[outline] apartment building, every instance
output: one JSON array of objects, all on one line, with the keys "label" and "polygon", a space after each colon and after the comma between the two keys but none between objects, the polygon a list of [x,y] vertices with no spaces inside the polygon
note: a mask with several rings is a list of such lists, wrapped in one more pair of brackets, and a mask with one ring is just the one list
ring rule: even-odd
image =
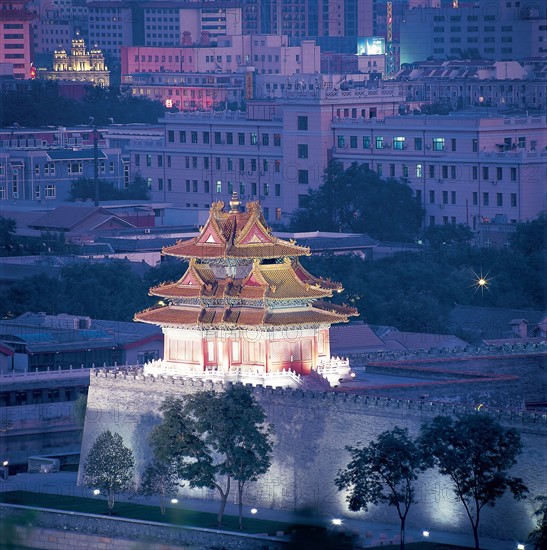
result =
[{"label": "apartment building", "polygon": [[463,223],[476,230],[480,223],[515,223],[531,219],[546,209],[547,153],[547,121],[545,116],[482,116],[478,113],[442,116],[410,116],[388,117],[383,120],[368,120],[344,118],[333,119],[334,145],[332,155],[347,167],[353,162],[364,163],[384,178],[396,178],[407,182],[413,189],[426,211],[425,225]]},{"label": "apartment building", "polygon": [[25,8],[26,1],[20,0],[0,0],[0,63],[10,63],[13,67],[13,77],[19,79],[30,79],[32,62],[32,47],[33,41],[32,22],[35,15]]},{"label": "apartment building", "polygon": [[499,60],[516,60],[547,55],[547,40],[546,7],[545,3],[528,0],[482,0],[473,4],[437,7],[418,7],[408,10],[400,29],[401,65],[433,56],[440,59],[453,58],[467,59],[471,57]]},{"label": "apartment building", "polygon": [[273,222],[288,222],[291,214],[302,202],[308,191],[321,185],[323,171],[332,153],[334,134],[332,124],[333,117],[351,117],[380,118],[397,113],[402,100],[393,87],[389,89],[335,90],[312,86],[312,89],[302,87],[286,89],[283,98],[248,101],[246,112],[223,111],[167,114],[161,121],[164,126],[164,138],[162,143],[155,144],[135,142],[131,148],[131,165],[133,170],[141,173],[148,181],[153,201],[170,202],[179,207],[203,209],[218,200],[228,201],[233,191],[237,191],[244,200],[260,200],[266,218]]},{"label": "apartment building", "polygon": [[[72,182],[82,177],[94,178],[94,161],[93,130],[82,128],[73,129],[59,128],[54,130],[40,129],[15,129],[0,130],[0,200],[13,200],[39,202],[44,201],[57,202],[67,200]],[[103,133],[98,131],[98,168],[99,178],[112,182],[114,186],[124,189],[130,184],[129,156],[122,153],[121,148],[109,147]]]}]

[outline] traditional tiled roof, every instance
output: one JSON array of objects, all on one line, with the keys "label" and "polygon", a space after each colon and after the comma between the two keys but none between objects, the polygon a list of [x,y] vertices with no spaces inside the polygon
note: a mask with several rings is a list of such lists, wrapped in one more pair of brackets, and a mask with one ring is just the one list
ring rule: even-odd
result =
[{"label": "traditional tiled roof", "polygon": [[146,310],[135,315],[136,321],[167,326],[192,326],[201,325],[212,328],[223,327],[227,325],[236,328],[268,327],[272,328],[286,326],[315,325],[322,325],[343,322],[347,322],[349,313],[344,313],[340,311],[319,309],[313,306],[279,310],[271,310],[259,308],[240,307],[236,308],[224,307],[213,308],[189,307],[164,306]]},{"label": "traditional tiled roof", "polygon": [[224,203],[220,201],[212,204],[209,218],[197,237],[184,241],[180,241],[174,245],[163,249],[163,254],[184,258],[275,258],[279,257],[309,255],[309,248],[300,246],[291,241],[286,241],[273,236],[262,215],[258,203],[253,202],[247,203],[246,212],[239,212],[239,201],[236,207],[224,212]]},{"label": "traditional tiled roof", "polygon": [[163,284],[150,290],[150,294],[166,298],[178,299],[203,297],[226,298],[238,298],[248,300],[272,300],[317,299],[332,296],[331,286],[338,289],[342,286],[315,278],[302,269],[297,273],[294,268],[295,264],[289,261],[273,264],[260,264],[258,260],[254,262],[247,276],[243,278],[216,279],[214,274],[210,267],[205,264],[198,264],[192,260],[188,269],[181,279],[175,283]]}]

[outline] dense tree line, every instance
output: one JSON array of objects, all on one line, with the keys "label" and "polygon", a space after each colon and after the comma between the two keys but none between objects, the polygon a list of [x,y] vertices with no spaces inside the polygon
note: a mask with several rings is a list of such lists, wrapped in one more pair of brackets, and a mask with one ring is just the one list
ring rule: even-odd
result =
[{"label": "dense tree line", "polygon": [[[516,308],[543,309],[547,293],[547,279],[543,276],[547,265],[547,216],[543,215],[536,220],[517,226],[508,249],[476,248],[464,243],[426,245],[421,252],[400,253],[384,259],[369,261],[355,255],[317,255],[304,259],[303,263],[311,272],[343,283],[345,291],[333,299],[357,307],[363,320],[372,324],[392,325],[402,330],[440,332],[448,330],[447,315],[455,304]],[[28,311],[44,311],[50,314],[61,313],[82,314],[97,318],[130,321],[135,312],[152,305],[155,301],[148,296],[148,289],[165,281],[176,281],[187,267],[183,262],[168,262],[150,270],[142,277],[133,271],[128,262],[113,261],[106,264],[92,264],[84,262],[62,268],[58,278],[40,275],[13,284],[0,292],[0,314],[2,318],[12,317]],[[3,246],[19,251],[19,243],[10,230],[11,225],[0,219]],[[49,246],[62,248],[63,238],[52,236]],[[488,283],[484,289],[476,284],[481,274],[486,276]]]},{"label": "dense tree line", "polygon": [[[120,189],[115,187],[111,182],[101,179],[98,180],[99,201],[125,200],[148,200],[150,194],[147,182],[140,174],[137,173],[126,189]],[[90,199],[95,200],[95,182],[93,178],[82,177],[72,182],[69,194],[70,201],[85,200]]]},{"label": "dense tree line", "polygon": [[6,127],[18,124],[22,127],[89,125],[91,117],[95,125],[107,125],[113,121],[118,124],[137,123],[155,123],[166,111],[163,103],[121,94],[118,87],[112,87],[107,89],[89,86],[81,101],[70,99],[61,95],[58,84],[54,82],[37,81],[30,84],[30,88],[23,92],[19,90],[8,90],[3,92],[0,98],[0,126]]}]

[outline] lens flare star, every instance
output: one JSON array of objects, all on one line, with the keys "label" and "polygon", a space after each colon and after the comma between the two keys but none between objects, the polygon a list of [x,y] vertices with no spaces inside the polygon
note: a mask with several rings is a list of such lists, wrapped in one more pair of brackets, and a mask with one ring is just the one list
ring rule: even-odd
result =
[{"label": "lens flare star", "polygon": [[484,297],[484,290],[491,292],[489,287],[493,278],[489,277],[489,272],[483,274],[481,269],[480,275],[473,271],[475,278],[473,284],[469,286],[474,287],[474,294],[479,290]]}]

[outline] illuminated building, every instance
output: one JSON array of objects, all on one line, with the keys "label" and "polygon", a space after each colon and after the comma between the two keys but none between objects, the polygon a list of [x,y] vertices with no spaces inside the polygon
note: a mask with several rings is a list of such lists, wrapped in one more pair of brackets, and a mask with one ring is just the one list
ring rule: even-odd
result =
[{"label": "illuminated building", "polygon": [[0,63],[9,63],[13,65],[13,74],[16,79],[27,79],[31,77],[32,53],[32,22],[34,18],[34,14],[28,11],[25,7],[25,2],[18,0],[0,0]]},{"label": "illuminated building", "polygon": [[105,64],[104,57],[101,50],[96,46],[88,51],[86,47],[84,39],[80,37],[79,32],[77,32],[76,37],[72,40],[70,54],[63,49],[55,50],[53,54],[53,71],[38,71],[37,76],[42,79],[66,81],[87,82],[97,86],[108,87],[110,79],[110,74]]},{"label": "illuminated building", "polygon": [[235,193],[228,212],[224,210],[224,203],[218,201],[212,205],[209,218],[197,237],[165,248],[162,253],[189,261],[188,269],[176,283],[165,283],[150,289],[150,294],[161,299],[160,306],[137,313],[134,320],[161,326],[165,337],[164,360],[145,364],[145,374],[187,375],[231,379],[257,384],[286,386],[299,385],[297,375],[308,375],[316,370],[333,385],[350,374],[348,361],[330,358],[329,326],[334,323],[347,322],[349,317],[357,314],[356,309],[329,303],[323,300],[342,290],[340,284],[313,276],[304,269],[298,258],[309,254],[309,249],[273,236],[256,202],[248,203],[244,212]]}]

